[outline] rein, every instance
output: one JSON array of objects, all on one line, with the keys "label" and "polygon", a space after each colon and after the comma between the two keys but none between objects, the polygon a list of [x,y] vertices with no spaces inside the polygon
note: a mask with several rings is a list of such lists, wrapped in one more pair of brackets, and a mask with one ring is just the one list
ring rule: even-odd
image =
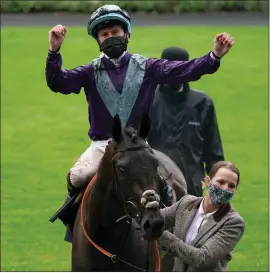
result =
[{"label": "rein", "polygon": [[[110,258],[113,263],[117,263],[119,261],[128,265],[138,270],[139,271],[145,271],[119,258],[119,256],[111,253],[101,247],[92,240],[89,235],[86,229],[85,219],[84,214],[85,216],[86,202],[88,197],[96,181],[97,177],[97,175],[95,175],[90,182],[87,187],[84,193],[81,206],[81,226],[84,234],[87,239],[96,249],[109,258]],[[152,243],[156,260],[155,267],[155,272],[159,272],[160,270],[160,257],[158,248],[156,240],[155,239]],[[128,225],[129,223],[129,228],[131,223],[129,219]],[[150,246],[150,241],[149,244]],[[150,248],[149,246],[148,249]]]}]

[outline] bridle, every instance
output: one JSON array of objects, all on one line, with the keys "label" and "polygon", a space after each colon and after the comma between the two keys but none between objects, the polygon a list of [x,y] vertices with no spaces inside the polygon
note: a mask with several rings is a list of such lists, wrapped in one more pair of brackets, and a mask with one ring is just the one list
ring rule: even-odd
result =
[{"label": "bridle", "polygon": [[[88,241],[92,244],[95,248],[106,256],[110,258],[113,263],[121,262],[129,266],[134,268],[139,271],[143,271],[143,272],[147,271],[149,266],[149,262],[147,257],[146,270],[144,270],[120,258],[121,251],[124,246],[126,240],[131,226],[132,220],[136,218],[140,217],[136,204],[130,200],[126,200],[122,195],[122,201],[124,201],[124,208],[126,215],[118,219],[117,222],[121,221],[125,219],[128,225],[118,252],[117,254],[113,254],[104,249],[93,241],[89,235],[86,228],[85,218],[86,202],[93,187],[95,183],[97,178],[97,173],[92,179],[88,185],[83,195],[81,207],[81,224],[83,232]],[[160,257],[158,248],[156,240],[148,240],[148,245],[147,256],[149,256],[151,246],[153,248],[156,260],[155,267],[155,272],[160,272]],[[114,155],[121,152],[132,151],[151,147],[148,145],[141,145],[139,146],[130,147],[123,149],[115,151],[112,156],[114,157]],[[136,211],[135,216],[128,213],[126,205],[133,206]],[[115,189],[117,193],[117,178],[115,175],[116,171],[113,171],[113,184]],[[115,169],[115,166],[113,162],[113,169]]]},{"label": "bridle", "polygon": [[[124,196],[121,191],[118,190],[119,180],[118,182],[117,171],[116,162],[114,158],[115,155],[122,152],[133,151],[139,150],[141,149],[150,148],[150,146],[148,145],[139,145],[141,146],[126,147],[128,148],[116,150],[112,155],[113,164],[112,165],[113,171],[112,169],[113,177],[113,187],[116,197],[120,203],[123,207],[125,212],[125,216],[121,217],[122,218],[138,219],[142,218],[142,213],[138,208],[135,202],[132,201],[136,198],[132,198],[126,199]],[[128,209],[129,208],[134,209],[134,213],[130,213]],[[120,220],[118,218],[117,222]]]}]

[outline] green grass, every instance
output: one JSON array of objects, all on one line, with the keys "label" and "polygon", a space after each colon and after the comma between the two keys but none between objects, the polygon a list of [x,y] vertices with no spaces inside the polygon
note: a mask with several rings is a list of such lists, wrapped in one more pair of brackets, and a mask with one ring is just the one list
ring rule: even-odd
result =
[{"label": "green grass", "polygon": [[[1,59],[2,65],[1,74],[1,117],[2,121],[1,156],[1,266],[1,271],[64,271],[70,269],[70,245],[63,241],[64,227],[59,221],[52,225],[48,222],[49,218],[63,202],[66,190],[65,178],[66,174],[77,158],[90,143],[87,134],[88,129],[87,106],[83,92],[79,96],[73,95],[66,96],[51,92],[47,87],[44,75],[48,44],[48,27],[38,28],[1,28]],[[216,74],[203,77],[200,81],[191,84],[192,87],[202,90],[213,98],[216,107],[226,158],[236,163],[241,171],[241,183],[232,203],[246,221],[246,232],[233,253],[233,259],[229,266],[229,271],[268,271],[268,73],[268,58],[267,27],[166,27],[162,28],[134,28],[129,46],[129,51],[151,57],[159,57],[163,48],[169,46],[182,46],[188,49],[192,58],[202,55],[211,50],[214,34],[224,31],[231,33],[237,41],[230,54],[224,58],[220,69]],[[67,38],[62,48],[63,63],[65,68],[72,68],[88,62],[99,54],[96,44],[86,33],[86,28],[68,28]]]}]

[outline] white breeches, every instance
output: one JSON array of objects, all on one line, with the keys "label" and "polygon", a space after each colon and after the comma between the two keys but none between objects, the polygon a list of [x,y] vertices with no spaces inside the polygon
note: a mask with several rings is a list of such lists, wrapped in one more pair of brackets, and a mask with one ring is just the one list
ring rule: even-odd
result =
[{"label": "white breeches", "polygon": [[105,140],[101,141],[92,141],[91,145],[89,147],[79,158],[75,164],[70,170],[70,181],[73,186],[77,188],[80,188],[87,184],[89,178],[91,177],[97,172],[100,161],[102,158],[105,152],[106,147],[108,144],[109,140]]}]

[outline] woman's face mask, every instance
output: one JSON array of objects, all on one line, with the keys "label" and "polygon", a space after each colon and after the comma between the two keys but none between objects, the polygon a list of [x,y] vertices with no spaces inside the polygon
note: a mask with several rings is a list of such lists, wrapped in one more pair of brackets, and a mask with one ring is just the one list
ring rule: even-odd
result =
[{"label": "woman's face mask", "polygon": [[221,205],[227,203],[231,200],[234,195],[235,191],[231,191],[225,190],[218,186],[212,183],[209,184],[208,189],[210,197],[212,203],[216,205]]}]

